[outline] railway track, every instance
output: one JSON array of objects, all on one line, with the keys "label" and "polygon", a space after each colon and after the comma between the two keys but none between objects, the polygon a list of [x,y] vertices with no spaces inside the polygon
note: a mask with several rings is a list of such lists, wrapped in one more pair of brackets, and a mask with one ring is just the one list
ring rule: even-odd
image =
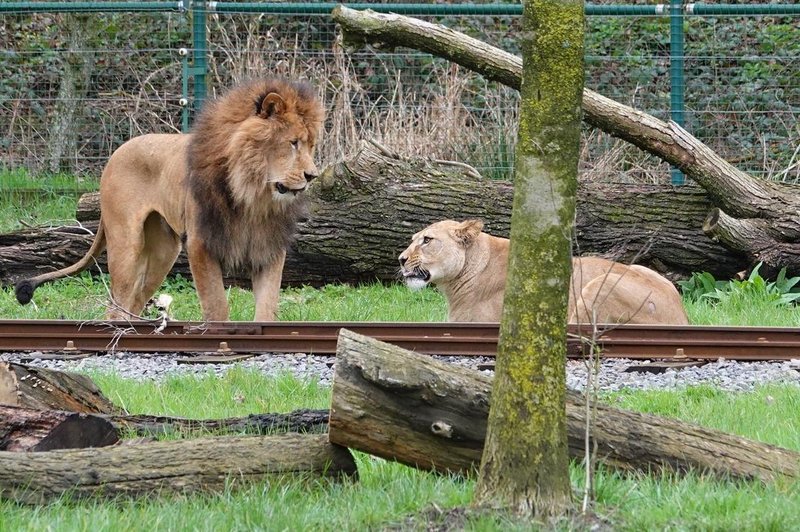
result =
[{"label": "railway track", "polygon": [[[118,351],[150,353],[213,353],[225,355],[265,352],[335,354],[339,329],[344,328],[409,349],[428,354],[474,356],[495,356],[497,347],[498,327],[496,323],[471,324],[465,323],[277,322],[169,322],[157,333],[157,324],[148,322],[125,322],[50,320],[0,320],[0,351],[38,351],[68,354],[102,353]],[[635,359],[715,360],[721,358],[750,361],[800,359],[800,329],[763,327],[659,326],[622,325],[607,328],[596,340],[602,356]],[[570,325],[567,355],[578,358],[587,352],[589,333],[582,337],[577,326]]]}]

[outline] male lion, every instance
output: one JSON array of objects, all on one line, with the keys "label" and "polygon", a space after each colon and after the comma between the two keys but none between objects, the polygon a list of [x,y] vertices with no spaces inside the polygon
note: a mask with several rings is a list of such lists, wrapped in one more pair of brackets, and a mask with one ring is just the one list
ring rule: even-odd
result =
[{"label": "male lion", "polygon": [[[457,221],[445,220],[433,224],[414,235],[411,244],[399,257],[403,277],[410,288],[419,289],[430,283],[435,284],[448,301],[448,321],[496,322],[500,320],[507,274],[509,240],[482,233],[483,223],[478,220]],[[573,258],[573,268],[569,292],[569,322],[589,323],[688,324],[679,293],[669,281],[654,271],[639,265],[630,266],[598,257]]]},{"label": "male lion", "polygon": [[298,220],[306,212],[302,193],[318,173],[312,156],[325,113],[312,86],[279,79],[262,79],[242,84],[203,108],[190,134],[148,134],[130,139],[112,154],[103,172],[100,184],[101,221],[94,242],[85,256],[73,266],[18,282],[15,289],[19,303],[29,302],[36,287],[44,282],[78,273],[88,267],[103,250],[107,249],[113,304],[106,316],[112,320],[138,315],[169,272],[184,243],[205,320],[228,320],[229,314],[222,272],[240,269],[250,273],[256,306],[255,320],[274,320],[285,256]]}]

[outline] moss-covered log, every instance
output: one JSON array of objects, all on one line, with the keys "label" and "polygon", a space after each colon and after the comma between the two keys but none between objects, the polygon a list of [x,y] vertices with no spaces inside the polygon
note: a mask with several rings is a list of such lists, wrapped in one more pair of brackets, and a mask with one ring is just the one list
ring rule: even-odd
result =
[{"label": "moss-covered log", "polygon": [[274,436],[222,437],[163,441],[90,449],[52,451],[36,453],[0,452],[0,498],[31,504],[46,503],[67,493],[76,498],[153,495],[167,493],[218,492],[229,487],[235,488],[276,475],[291,473],[304,473],[327,477],[353,476],[357,474],[356,464],[347,449],[328,443],[326,435],[287,434]]},{"label": "moss-covered log", "polygon": [[[283,278],[285,285],[318,285],[334,282],[360,283],[378,280],[390,282],[396,279],[397,256],[407,245],[411,235],[426,225],[445,218],[482,218],[491,234],[508,237],[513,189],[511,182],[482,179],[466,167],[398,156],[368,142],[352,156],[327,168],[311,188],[313,210],[309,219],[299,225],[297,239],[288,256]],[[589,177],[579,182],[576,224],[578,254],[600,254],[626,262],[635,260],[673,277],[685,277],[694,271],[709,271],[721,279],[747,268],[746,260],[705,235],[700,228],[712,206],[702,188],[689,186],[675,190],[667,186],[641,185],[621,187],[592,182]],[[6,283],[76,262],[89,247],[100,211],[97,193],[82,196],[78,212],[82,227],[30,229],[0,236],[0,281]],[[172,272],[190,276],[185,255],[181,255]],[[105,254],[98,263],[105,269]],[[246,284],[242,278],[228,281]]]},{"label": "moss-covered log", "polygon": [[[476,469],[481,459],[491,398],[492,377],[478,371],[440,361],[342,329],[340,334],[333,383],[329,436],[331,442],[419,468],[446,472],[467,473]],[[700,470],[732,478],[771,481],[784,476],[790,479],[800,479],[800,453],[673,419],[627,411],[597,403],[594,409],[596,416],[591,433],[592,445],[596,444],[598,461],[611,467],[648,473],[655,470]],[[584,397],[571,391],[567,396],[566,409],[569,452],[576,459],[583,459],[587,419]]]}]

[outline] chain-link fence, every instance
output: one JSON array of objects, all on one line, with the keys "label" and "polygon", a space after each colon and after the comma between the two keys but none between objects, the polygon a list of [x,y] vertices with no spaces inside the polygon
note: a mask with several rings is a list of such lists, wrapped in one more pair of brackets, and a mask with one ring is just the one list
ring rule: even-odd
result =
[{"label": "chain-link fence", "polygon": [[[93,12],[61,13],[48,2],[49,11],[36,8],[43,4],[16,2],[16,11],[0,4],[0,164],[6,172],[22,171],[37,175],[65,172],[96,180],[108,155],[127,138],[146,132],[180,132],[189,120],[198,70],[192,60],[198,47],[195,10],[181,10],[187,2],[72,2],[75,11],[83,3]],[[510,178],[516,134],[518,98],[516,92],[448,62],[413,50],[343,49],[328,10],[319,9],[319,3],[229,4],[215,11],[211,2],[205,15],[207,66],[203,68],[209,97],[244,78],[272,74],[311,80],[319,89],[329,113],[318,159],[324,165],[355,151],[362,139],[375,139],[398,153],[465,162],[489,177]],[[676,86],[683,88],[685,127],[723,156],[750,174],[794,182],[800,178],[800,16],[743,14],[693,15],[681,8],[684,35],[683,80],[669,73],[673,62],[667,6],[639,6],[639,12],[654,10],[652,15],[589,14],[586,47],[586,87],[667,120]],[[581,169],[592,178],[613,182],[669,183],[671,170],[657,159],[603,133],[586,128]],[[441,13],[421,15],[511,52],[518,53],[519,6],[471,6],[468,16],[444,4]],[[133,4],[159,6],[159,10],[131,10]],[[113,4],[126,4],[129,10],[110,11]]]}]

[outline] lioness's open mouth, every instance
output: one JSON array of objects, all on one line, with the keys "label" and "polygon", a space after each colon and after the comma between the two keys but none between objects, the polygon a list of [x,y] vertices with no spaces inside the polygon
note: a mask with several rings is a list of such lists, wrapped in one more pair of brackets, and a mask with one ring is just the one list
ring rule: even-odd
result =
[{"label": "lioness's open mouth", "polygon": [[413,290],[424,288],[429,283],[431,276],[427,270],[419,269],[407,271],[402,271],[404,281],[407,287]]}]

